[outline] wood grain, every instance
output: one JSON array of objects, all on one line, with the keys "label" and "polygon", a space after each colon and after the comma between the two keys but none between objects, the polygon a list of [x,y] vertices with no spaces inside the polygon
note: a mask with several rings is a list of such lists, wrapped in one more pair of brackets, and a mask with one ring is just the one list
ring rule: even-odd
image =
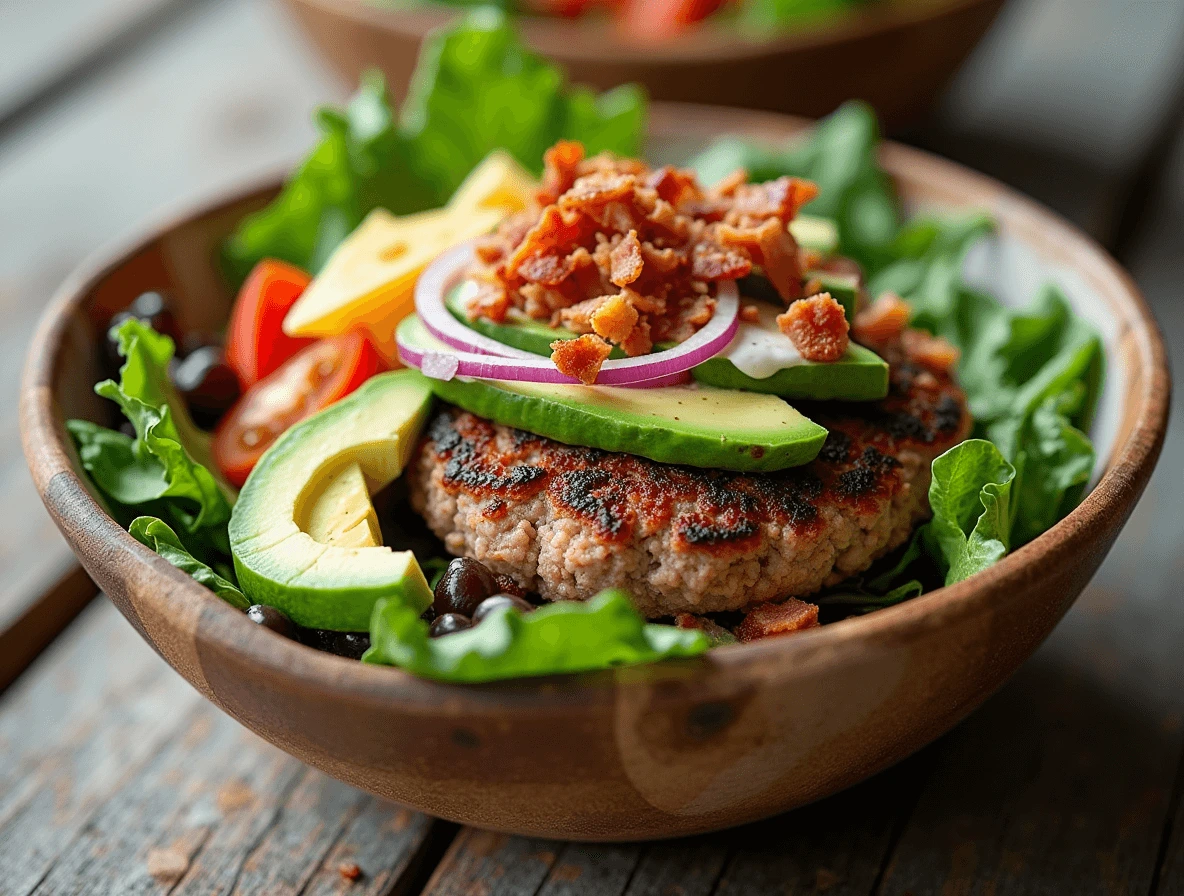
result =
[{"label": "wood grain", "polygon": [[[312,139],[311,109],[341,90],[304,52],[291,27],[272,6],[248,0],[197,7],[105,67],[101,73],[45,107],[0,144],[0,238],[0,460],[0,598],[0,688],[54,632],[78,607],[76,592],[53,587],[75,575],[76,561],[41,506],[20,451],[16,425],[19,371],[36,321],[55,288],[82,259],[171,203],[198,192],[232,184],[258,171],[274,169],[299,155]],[[73,5],[57,0],[51,4],[27,4],[29,13],[4,11],[0,38],[0,65],[13,65],[28,40],[50,57],[96,37],[82,31],[132,24],[164,0],[95,0]]]},{"label": "wood grain", "polygon": [[[88,609],[0,702],[0,889],[8,896],[75,891],[83,880],[92,893],[334,893],[384,894],[414,891],[438,837],[450,832],[425,817],[375,799],[312,770],[255,737],[206,702],[166,668],[104,599]],[[341,865],[357,863],[363,875],[355,885],[341,877]]]}]

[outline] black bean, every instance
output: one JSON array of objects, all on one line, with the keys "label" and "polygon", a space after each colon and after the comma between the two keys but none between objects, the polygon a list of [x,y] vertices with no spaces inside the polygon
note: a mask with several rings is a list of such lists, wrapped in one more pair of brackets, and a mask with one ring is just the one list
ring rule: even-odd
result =
[{"label": "black bean", "polygon": [[155,330],[172,338],[175,344],[179,345],[181,336],[179,327],[165,296],[158,292],[145,292],[134,300],[126,309],[116,313],[111,319],[106,342],[108,361],[112,374],[116,374],[124,361],[118,351],[118,341],[109,335],[114,328],[131,318],[138,319],[149,325]]},{"label": "black bean", "polygon": [[305,644],[319,650],[352,659],[360,659],[370,645],[370,638],[368,633],[362,632],[342,632],[329,630],[305,629],[302,640]]},{"label": "black bean", "polygon": [[203,429],[212,429],[237,400],[240,394],[240,386],[236,375],[225,361],[223,350],[216,346],[204,346],[196,350],[182,360],[174,362],[171,368],[172,380],[186,402],[194,421]]},{"label": "black bean", "polygon": [[517,596],[506,594],[496,594],[482,601],[472,615],[473,624],[477,624],[492,613],[505,607],[524,613],[530,613],[534,608],[529,602]]},{"label": "black bean", "polygon": [[433,607],[438,615],[449,613],[458,613],[465,616],[471,616],[478,604],[490,596],[498,592],[498,585],[492,573],[481,562],[468,558],[456,558],[450,562],[434,591]]},{"label": "black bean", "polygon": [[273,607],[255,604],[248,608],[247,613],[248,618],[253,622],[276,633],[293,640],[300,640],[301,630],[294,622],[281,611]]},{"label": "black bean", "polygon": [[430,636],[434,638],[443,636],[468,629],[473,625],[468,617],[454,613],[447,613],[436,618],[429,630]]}]

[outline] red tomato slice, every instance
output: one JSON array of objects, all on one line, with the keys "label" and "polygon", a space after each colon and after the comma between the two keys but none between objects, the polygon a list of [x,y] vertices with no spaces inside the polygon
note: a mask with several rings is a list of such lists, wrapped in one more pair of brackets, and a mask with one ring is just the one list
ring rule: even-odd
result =
[{"label": "red tomato slice", "polygon": [[367,339],[358,332],[315,341],[245,393],[220,422],[214,434],[213,447],[214,460],[228,481],[240,487],[266,449],[288,428],[349,394],[384,368],[380,357]]},{"label": "red tomato slice", "polygon": [[228,327],[226,354],[227,361],[238,377],[244,392],[277,370],[281,365],[315,340],[306,338],[294,338],[283,334],[282,323],[289,310],[307,287],[311,279],[306,272],[287,263],[266,258],[257,264],[244,283],[236,300]]}]

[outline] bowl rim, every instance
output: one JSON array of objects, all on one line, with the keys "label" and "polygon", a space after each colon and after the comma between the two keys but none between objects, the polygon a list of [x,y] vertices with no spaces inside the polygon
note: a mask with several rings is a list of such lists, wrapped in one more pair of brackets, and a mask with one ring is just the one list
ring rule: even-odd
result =
[{"label": "bowl rim", "polygon": [[[600,20],[552,18],[528,15],[520,17],[522,30],[549,53],[565,61],[602,62],[607,64],[638,63],[651,66],[705,63],[759,58],[793,52],[824,50],[845,43],[889,35],[922,23],[956,17],[979,8],[993,8],[992,17],[1003,6],[1004,0],[931,0],[927,2],[894,2],[847,10],[835,18],[793,29],[761,39],[753,39],[725,23],[709,23],[681,39],[655,44],[631,42],[608,23]],[[315,8],[326,14],[344,17],[356,23],[409,37],[418,38],[465,13],[462,7],[385,8],[368,0],[285,0],[290,4]]]},{"label": "bowl rim", "polygon": [[[60,287],[43,314],[26,357],[21,384],[20,417],[23,451],[43,500],[52,479],[64,476],[81,501],[66,516],[89,528],[89,537],[113,549],[108,556],[131,555],[119,576],[157,585],[137,593],[167,617],[178,609],[196,621],[195,640],[218,651],[235,653],[244,664],[299,682],[303,690],[377,706],[460,717],[475,712],[571,712],[573,707],[611,701],[615,692],[669,678],[694,683],[725,677],[736,686],[798,676],[864,644],[898,644],[967,616],[990,611],[993,595],[1038,583],[1044,569],[1054,569],[1089,548],[1094,536],[1130,513],[1158,458],[1166,433],[1172,382],[1160,329],[1133,279],[1098,243],[1052,211],[987,176],[920,150],[885,140],[880,159],[894,179],[931,184],[951,195],[969,195],[987,203],[1002,226],[1043,235],[1078,269],[1107,284],[1128,318],[1115,338],[1131,361],[1131,378],[1121,406],[1136,402],[1134,425],[1115,443],[1100,480],[1069,515],[1032,541],[971,578],[862,617],[852,617],[786,637],[714,649],[705,659],[680,660],[587,673],[469,684],[435,682],[392,667],[371,666],[315,650],[245,622],[244,615],[140,543],[105,512],[71,462],[52,389],[64,335],[77,308],[101,280],[176,227],[275,191],[282,177],[259,178],[163,216],[82,264]],[[687,116],[697,116],[701,125],[719,122],[757,137],[793,134],[811,126],[807,120],[775,113],[688,104],[654,103],[649,136],[688,136],[678,123]]]}]

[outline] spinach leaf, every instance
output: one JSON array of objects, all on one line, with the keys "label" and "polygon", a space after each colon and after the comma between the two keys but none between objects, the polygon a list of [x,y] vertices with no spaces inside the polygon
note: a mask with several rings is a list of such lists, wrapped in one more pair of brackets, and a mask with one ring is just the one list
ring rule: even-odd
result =
[{"label": "spinach leaf", "polygon": [[524,615],[509,610],[494,613],[472,629],[435,639],[428,637],[428,626],[413,609],[396,600],[383,599],[376,605],[371,624],[371,647],[363,658],[365,662],[398,666],[420,676],[451,682],[482,682],[508,678],[587,671],[654,661],[666,658],[695,656],[709,649],[710,641],[701,631],[646,623],[623,592],[615,590],[604,592],[588,602],[558,602]]},{"label": "spinach leaf", "polygon": [[805,208],[809,214],[831,218],[838,223],[841,253],[859,261],[870,275],[894,259],[894,243],[901,225],[899,203],[890,180],[877,163],[876,154],[879,142],[879,127],[873,110],[864,103],[849,102],[820,122],[808,136],[781,149],[769,149],[738,138],[723,138],[694,158],[690,164],[705,183],[712,183],[742,166],[755,182],[790,175],[811,179],[819,186],[821,194]]},{"label": "spinach leaf", "polygon": [[992,443],[979,439],[970,439],[952,448],[933,461],[929,497],[933,518],[926,526],[923,539],[930,553],[940,564],[945,572],[945,585],[956,583],[988,567],[1006,555],[1010,547],[1012,485],[1016,474],[1015,469]]},{"label": "spinach leaf", "polygon": [[149,516],[141,516],[132,521],[129,530],[132,536],[216,594],[228,603],[241,610],[245,610],[250,606],[250,602],[243,593],[233,582],[193,556],[170,526],[160,519]]},{"label": "spinach leaf", "polygon": [[483,7],[426,40],[405,104],[397,115],[382,77],[375,73],[364,75],[359,91],[344,110],[322,109],[316,115],[322,139],[272,204],[245,219],[223,247],[222,261],[228,276],[236,284],[264,257],[276,257],[316,272],[336,246],[377,206],[400,215],[443,205],[473,167],[495,148],[505,148],[531,170],[540,171],[543,151],[561,137],[582,141],[590,152],[605,150],[636,155],[644,128],[645,97],[638,87],[626,86],[601,94],[569,85],[561,69],[526,50],[503,12]]}]

